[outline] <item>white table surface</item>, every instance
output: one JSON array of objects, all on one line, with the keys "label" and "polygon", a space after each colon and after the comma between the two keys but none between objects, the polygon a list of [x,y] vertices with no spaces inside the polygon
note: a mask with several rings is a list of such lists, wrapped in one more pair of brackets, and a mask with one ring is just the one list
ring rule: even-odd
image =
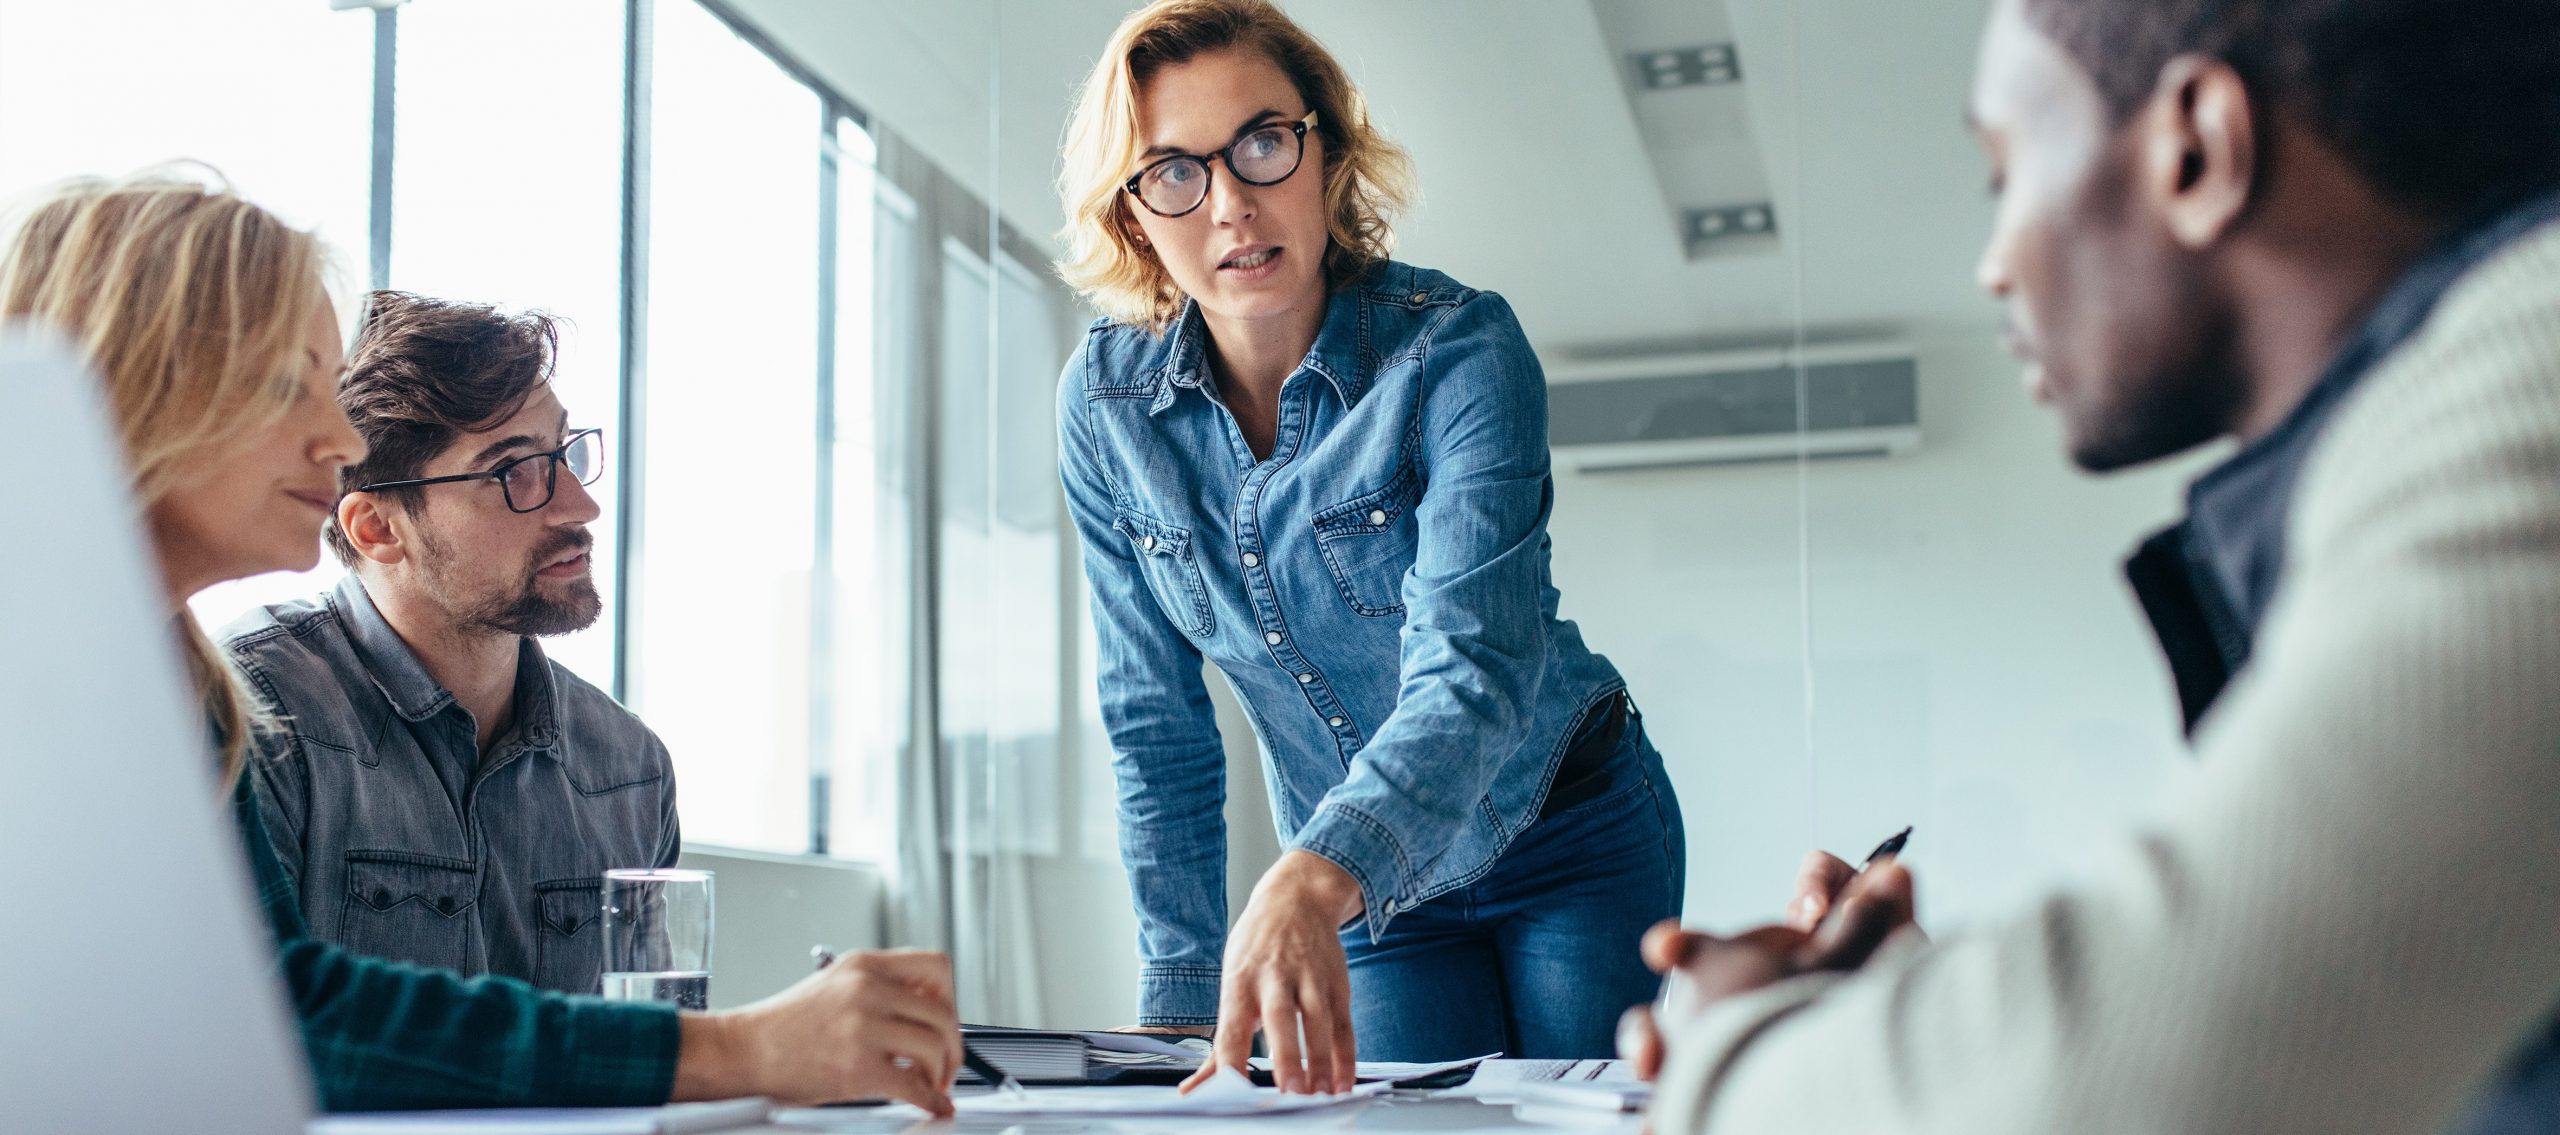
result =
[{"label": "white table surface", "polygon": [[761,1135],[807,1135],[811,1132],[843,1132],[861,1135],[1236,1135],[1352,1131],[1380,1132],[1503,1133],[1510,1135],[1634,1135],[1641,1127],[1640,1116],[1598,1112],[1562,1112],[1542,1108],[1534,1121],[1522,1119],[1511,1105],[1496,1105],[1465,1098],[1430,1098],[1432,1093],[1402,1092],[1315,1111],[1245,1118],[1206,1118],[1193,1116],[1032,1118],[991,1116],[936,1120],[909,1106],[831,1109],[822,1123],[800,1123],[806,1112],[793,1112],[794,1123],[754,1129]]}]

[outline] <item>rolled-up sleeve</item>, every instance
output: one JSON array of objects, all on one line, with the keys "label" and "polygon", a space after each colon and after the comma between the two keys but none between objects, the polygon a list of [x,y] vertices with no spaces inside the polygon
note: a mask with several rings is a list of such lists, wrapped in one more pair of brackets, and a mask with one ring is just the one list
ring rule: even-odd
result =
[{"label": "rolled-up sleeve", "polygon": [[1082,378],[1087,356],[1079,351],[1062,377],[1059,414],[1061,478],[1082,550],[1096,644],[1098,699],[1113,751],[1120,849],[1139,925],[1140,957],[1139,1024],[1165,1026],[1210,1024],[1216,1017],[1227,916],[1225,888],[1225,755],[1202,674],[1203,657],[1153,599],[1127,535],[1118,529],[1118,493],[1103,464],[1090,428]]},{"label": "rolled-up sleeve", "polygon": [[1547,523],[1552,506],[1544,374],[1507,303],[1484,292],[1457,306],[1431,336],[1419,384],[1417,463],[1426,483],[1415,512],[1419,535],[1416,558],[1401,587],[1406,610],[1396,707],[1291,842],[1342,867],[1363,889],[1367,924],[1373,936],[1417,901],[1427,871],[1473,818],[1501,762],[1493,757],[1514,747],[1541,688],[1549,622],[1545,609]]}]

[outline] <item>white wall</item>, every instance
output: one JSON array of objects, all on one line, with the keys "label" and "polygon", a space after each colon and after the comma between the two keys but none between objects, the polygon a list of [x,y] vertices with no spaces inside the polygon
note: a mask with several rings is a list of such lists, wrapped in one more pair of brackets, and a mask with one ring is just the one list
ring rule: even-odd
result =
[{"label": "white wall", "polygon": [[[1792,467],[1560,477],[1553,530],[1565,611],[1628,676],[1687,805],[1691,920],[1724,928],[1772,916],[1807,845],[1856,855],[1907,822],[1926,915],[1940,928],[2005,908],[2085,858],[2089,841],[2149,807],[2179,746],[2169,685],[2116,568],[2136,538],[2172,515],[2189,464],[2095,482],[2068,470],[2047,414],[2029,404],[1986,329],[1921,334],[1925,445],[1910,458],[1816,466],[1801,481]],[[1853,4],[1809,25],[1755,73],[1769,79],[1791,55],[1804,81],[1764,91],[1793,142],[1772,152],[1777,175],[1801,165],[1807,184],[1793,232],[1813,238],[1783,274],[1806,282],[1797,294],[1702,283],[1658,332],[1668,341],[1795,312],[1828,324],[1885,313],[1898,323],[1975,311],[1964,271],[1987,218],[1976,160],[1955,125],[1980,6],[1959,0]],[[912,5],[885,0],[736,0],[735,6],[969,185],[997,181],[1000,206],[1028,232],[1043,232],[1055,210],[1045,190],[1068,92],[1128,0]],[[1590,241],[1587,210],[1532,208],[1535,224],[1446,213],[1449,208],[1572,194],[1580,163],[1491,192],[1460,161],[1476,132],[1440,126],[1430,111],[1469,35],[1517,37],[1501,20],[1441,26],[1426,67],[1408,66],[1418,13],[1319,0],[1289,5],[1336,46],[1425,165],[1427,196],[1404,253],[1522,299],[1543,288],[1613,296],[1613,310],[1655,291],[1625,286],[1624,266],[1648,250]],[[1030,863],[1045,1024],[1121,1023],[1134,1002],[1134,926],[1112,832],[1107,746],[1087,720],[1061,800],[1062,853]],[[1249,733],[1229,714],[1232,907],[1274,850]],[[1592,343],[1623,332],[1558,317],[1561,301],[1521,304],[1539,345]],[[1524,237],[1556,221],[1574,235],[1576,254],[1562,261]],[[1775,7],[1738,3],[1745,38],[1767,40]],[[1798,548],[1811,552],[1808,599]],[[1084,697],[1090,671],[1067,678]]]},{"label": "white wall", "polygon": [[710,1003],[713,1008],[735,1007],[763,998],[806,976],[812,969],[810,947],[823,943],[841,951],[884,946],[884,893],[881,874],[871,866],[801,857],[691,846],[681,855],[679,866],[714,871],[715,932]]},{"label": "white wall", "polygon": [[[2181,748],[2171,687],[2117,564],[2139,538],[2171,517],[2196,460],[2099,480],[2070,469],[2049,415],[2022,395],[2015,366],[1981,330],[1921,336],[1923,448],[1909,458],[1814,465],[1801,484],[1794,466],[1558,477],[1554,565],[1565,613],[1627,675],[1682,798],[1688,831],[1688,920],[1727,929],[1774,918],[1807,846],[1856,856],[1905,823],[1918,828],[1907,860],[1920,872],[1923,915],[1939,931],[2009,909],[2088,859],[2092,849],[2149,808]],[[1035,865],[1047,1016],[1060,1026],[1123,1022],[1133,1001],[1135,925],[1111,840],[1107,744],[1089,721],[1077,761],[1077,854]],[[1250,734],[1213,678],[1230,750],[1231,915],[1276,851]],[[1799,533],[1812,552],[1812,761],[1808,761]]]},{"label": "white wall", "polygon": [[[2149,806],[2180,747],[2172,688],[2117,565],[2139,538],[2172,517],[2192,463],[2096,480],[2067,467],[2053,420],[2020,392],[2017,369],[1984,332],[1952,331],[1920,338],[1923,446],[1911,457],[1814,464],[1802,482],[1794,465],[1558,478],[1554,566],[1566,614],[1625,672],[1684,802],[1689,844],[1688,918],[1717,928],[1773,918],[1809,845],[1854,857],[1906,823],[1917,827],[1907,860],[1920,871],[1923,912],[1940,927],[2011,907],[2037,885],[2083,860],[2091,842]],[[1811,700],[1809,749],[1804,591],[1799,536],[1810,551]]]}]

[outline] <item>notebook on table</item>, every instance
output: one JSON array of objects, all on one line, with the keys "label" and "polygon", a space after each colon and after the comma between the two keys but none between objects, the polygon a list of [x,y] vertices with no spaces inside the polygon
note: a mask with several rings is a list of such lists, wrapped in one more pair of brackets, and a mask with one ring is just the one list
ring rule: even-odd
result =
[{"label": "notebook on table", "polygon": [[[1208,1051],[1204,1040],[1184,1043],[1149,1034],[1022,1029],[997,1026],[963,1025],[962,1034],[971,1049],[1026,1085],[1138,1084],[1179,1083],[1196,1070]],[[985,1082],[964,1070],[958,1083],[983,1087]]]}]

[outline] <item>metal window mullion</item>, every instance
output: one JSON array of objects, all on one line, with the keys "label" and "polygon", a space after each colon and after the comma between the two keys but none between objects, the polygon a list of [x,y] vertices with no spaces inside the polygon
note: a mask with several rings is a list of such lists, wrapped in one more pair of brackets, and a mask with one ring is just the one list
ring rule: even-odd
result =
[{"label": "metal window mullion", "polygon": [[637,655],[633,595],[642,578],[640,555],[644,490],[647,286],[651,112],[650,88],[654,0],[625,0],[626,15],[622,186],[621,191],[620,360],[617,471],[613,695],[628,704],[634,695],[633,661]]},{"label": "metal window mullion", "polygon": [[368,268],[369,287],[377,290],[389,287],[390,270],[396,110],[397,7],[384,7],[374,10],[374,44],[369,201]]},{"label": "metal window mullion", "polygon": [[840,157],[833,137],[839,112],[833,100],[821,95],[818,178],[819,207],[815,419],[815,525],[810,593],[809,726],[811,854],[829,854],[833,763],[837,751],[833,705],[837,662],[835,542],[836,374]]}]

